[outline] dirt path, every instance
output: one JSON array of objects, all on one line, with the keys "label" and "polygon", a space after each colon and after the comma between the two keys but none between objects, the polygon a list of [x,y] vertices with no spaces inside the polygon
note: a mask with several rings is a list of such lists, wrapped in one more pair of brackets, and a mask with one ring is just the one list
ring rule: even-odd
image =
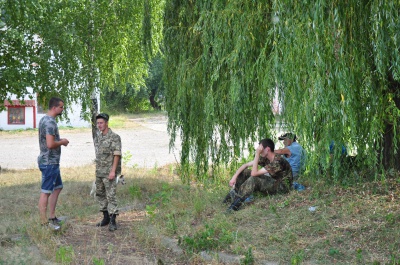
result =
[{"label": "dirt path", "polygon": [[[115,129],[114,131],[121,136],[122,144],[122,151],[128,158],[128,154],[133,155],[126,165],[150,168],[156,166],[161,166],[179,161],[179,143],[177,142],[174,149],[169,152],[169,137],[167,133],[167,120],[165,116],[158,116],[156,117],[130,120],[136,125],[127,129]],[[14,134],[2,132],[0,136],[0,167],[10,169],[24,169],[37,167],[36,161],[39,153],[37,132],[19,133]],[[60,137],[69,139],[70,143],[67,147],[62,147],[61,167],[70,167],[89,164],[93,162],[95,158],[94,148],[90,130],[60,130]]]}]

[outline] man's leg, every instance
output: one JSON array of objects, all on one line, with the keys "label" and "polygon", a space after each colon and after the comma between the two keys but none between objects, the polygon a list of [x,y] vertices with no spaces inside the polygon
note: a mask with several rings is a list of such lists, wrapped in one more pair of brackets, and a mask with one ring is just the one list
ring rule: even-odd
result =
[{"label": "man's leg", "polygon": [[113,231],[117,230],[116,218],[118,214],[118,209],[116,195],[116,181],[115,179],[111,181],[107,179],[106,180],[105,182],[104,182],[106,190],[108,205],[108,210],[110,217],[109,231]]},{"label": "man's leg", "polygon": [[237,194],[241,186],[251,175],[251,170],[249,169],[245,169],[239,174],[235,185],[233,189],[229,191],[225,198],[224,197],[223,203],[230,203],[234,201]]},{"label": "man's leg", "polygon": [[254,177],[250,176],[240,187],[238,191],[238,197],[245,199],[249,196],[254,192],[256,191],[260,191],[260,189],[259,189],[261,181],[261,177]]},{"label": "man's leg", "polygon": [[111,181],[106,178],[104,182],[107,199],[108,204],[107,205],[107,209],[110,215],[118,215],[118,207],[116,195],[116,189],[117,187],[115,179]]},{"label": "man's leg", "polygon": [[244,169],[239,175],[236,181],[235,187],[235,191],[238,192],[239,192],[240,188],[243,184],[244,183],[251,177],[251,169]]},{"label": "man's leg", "polygon": [[238,211],[243,202],[255,191],[256,191],[255,186],[256,188],[259,177],[254,177],[250,176],[245,178],[247,179],[242,183],[238,189],[238,192],[235,194],[235,198],[233,198],[233,202],[228,209],[228,212],[233,211],[231,210]]},{"label": "man's leg", "polygon": [[105,226],[109,224],[110,220],[108,209],[107,210],[108,204],[107,197],[105,187],[105,182],[107,181],[106,177],[100,177],[96,176],[96,197],[98,201],[100,206],[100,210],[103,214],[103,219],[95,225],[98,227]]},{"label": "man's leg", "polygon": [[107,207],[108,205],[106,190],[104,182],[106,181],[106,178],[104,177],[96,177],[96,198],[99,203],[100,210],[101,212],[108,211]]},{"label": "man's leg", "polygon": [[54,185],[55,181],[53,171],[53,165],[39,165],[39,168],[42,174],[41,193],[40,192],[39,203],[38,203],[40,218],[41,224],[43,224],[48,223],[47,214],[47,209],[50,195],[54,189],[55,187]]},{"label": "man's leg", "polygon": [[49,214],[49,218],[53,219],[54,217],[55,219],[55,212],[56,206],[58,199],[58,197],[62,189],[61,188],[53,191],[53,192],[49,197],[49,209],[50,213]]},{"label": "man's leg", "polygon": [[232,204],[231,205],[228,209],[228,211],[231,210],[237,211],[245,200],[254,192],[259,191],[265,194],[272,194],[274,191],[274,184],[275,180],[269,176],[261,176],[255,177],[249,176],[251,177],[247,178],[245,182],[240,186],[239,190],[234,199]]},{"label": "man's leg", "polygon": [[54,219],[55,217],[55,211],[59,195],[63,187],[63,185],[60,172],[59,164],[55,165],[52,165],[51,170],[51,175],[53,176],[54,180],[54,188],[49,198],[49,215],[50,219]]},{"label": "man's leg", "polygon": [[272,195],[277,193],[279,186],[278,184],[277,186],[276,180],[269,176],[262,177],[264,178],[259,179],[256,185],[255,189],[266,195]]},{"label": "man's leg", "polygon": [[41,224],[46,224],[48,221],[46,214],[47,210],[48,199],[50,195],[49,193],[43,193],[43,191],[40,195],[38,207],[39,207],[39,211]]}]

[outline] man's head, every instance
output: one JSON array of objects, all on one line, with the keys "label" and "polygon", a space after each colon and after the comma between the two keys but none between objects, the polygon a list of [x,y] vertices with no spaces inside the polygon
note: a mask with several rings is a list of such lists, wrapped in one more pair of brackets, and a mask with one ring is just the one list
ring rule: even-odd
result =
[{"label": "man's head", "polygon": [[97,127],[101,132],[105,132],[106,129],[108,129],[108,125],[109,115],[105,113],[101,113],[96,116],[96,121]]},{"label": "man's head", "polygon": [[54,118],[56,116],[61,115],[64,109],[64,101],[61,99],[57,97],[52,97],[49,102],[49,111],[50,111],[54,114]]},{"label": "man's head", "polygon": [[296,135],[292,133],[286,133],[282,135],[277,139],[285,141],[283,142],[285,146],[289,146],[294,142],[296,141]]},{"label": "man's head", "polygon": [[270,151],[273,152],[274,152],[274,148],[275,146],[274,142],[270,139],[268,138],[264,138],[266,139],[262,139],[259,143],[260,144],[265,148],[269,147]]}]

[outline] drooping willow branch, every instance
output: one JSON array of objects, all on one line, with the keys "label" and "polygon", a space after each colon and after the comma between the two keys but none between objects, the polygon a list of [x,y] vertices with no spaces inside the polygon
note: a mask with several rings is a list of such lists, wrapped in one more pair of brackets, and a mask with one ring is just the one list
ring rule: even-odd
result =
[{"label": "drooping willow branch", "polygon": [[[392,99],[400,96],[388,90],[390,74],[395,82],[399,82],[399,9],[400,3],[393,1],[352,1],[344,3],[333,1],[229,1],[218,0],[188,1],[172,1],[167,1],[164,24],[167,98],[166,106],[169,117],[169,130],[174,141],[177,133],[181,133],[182,145],[182,163],[195,162],[199,172],[207,172],[210,163],[229,162],[240,156],[243,149],[250,147],[261,138],[274,137],[275,117],[271,108],[276,90],[284,109],[279,118],[289,130],[295,131],[308,151],[310,165],[326,164],[330,141],[334,141],[338,150],[345,144],[351,154],[358,154],[364,164],[382,164],[382,160],[396,154],[397,146],[397,122],[400,114]],[[381,131],[389,121],[394,125],[392,138],[394,145],[388,157],[379,157],[373,149],[380,148],[385,135]]]}]

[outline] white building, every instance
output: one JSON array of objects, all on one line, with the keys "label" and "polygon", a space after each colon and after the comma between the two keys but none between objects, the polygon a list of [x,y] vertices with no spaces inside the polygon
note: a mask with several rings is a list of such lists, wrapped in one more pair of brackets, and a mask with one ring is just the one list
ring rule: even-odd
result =
[{"label": "white building", "polygon": [[[39,122],[42,117],[47,114],[48,108],[43,108],[39,105],[37,101],[36,94],[34,94],[31,100],[29,96],[25,96],[24,103],[16,99],[12,99],[12,103],[6,100],[4,102],[5,110],[0,112],[0,130],[34,129],[38,127]],[[59,120],[58,123],[59,126],[86,127],[90,127],[90,122],[83,120],[80,116],[82,108],[79,104],[75,104],[72,106],[66,106],[68,110],[68,120]]]}]

